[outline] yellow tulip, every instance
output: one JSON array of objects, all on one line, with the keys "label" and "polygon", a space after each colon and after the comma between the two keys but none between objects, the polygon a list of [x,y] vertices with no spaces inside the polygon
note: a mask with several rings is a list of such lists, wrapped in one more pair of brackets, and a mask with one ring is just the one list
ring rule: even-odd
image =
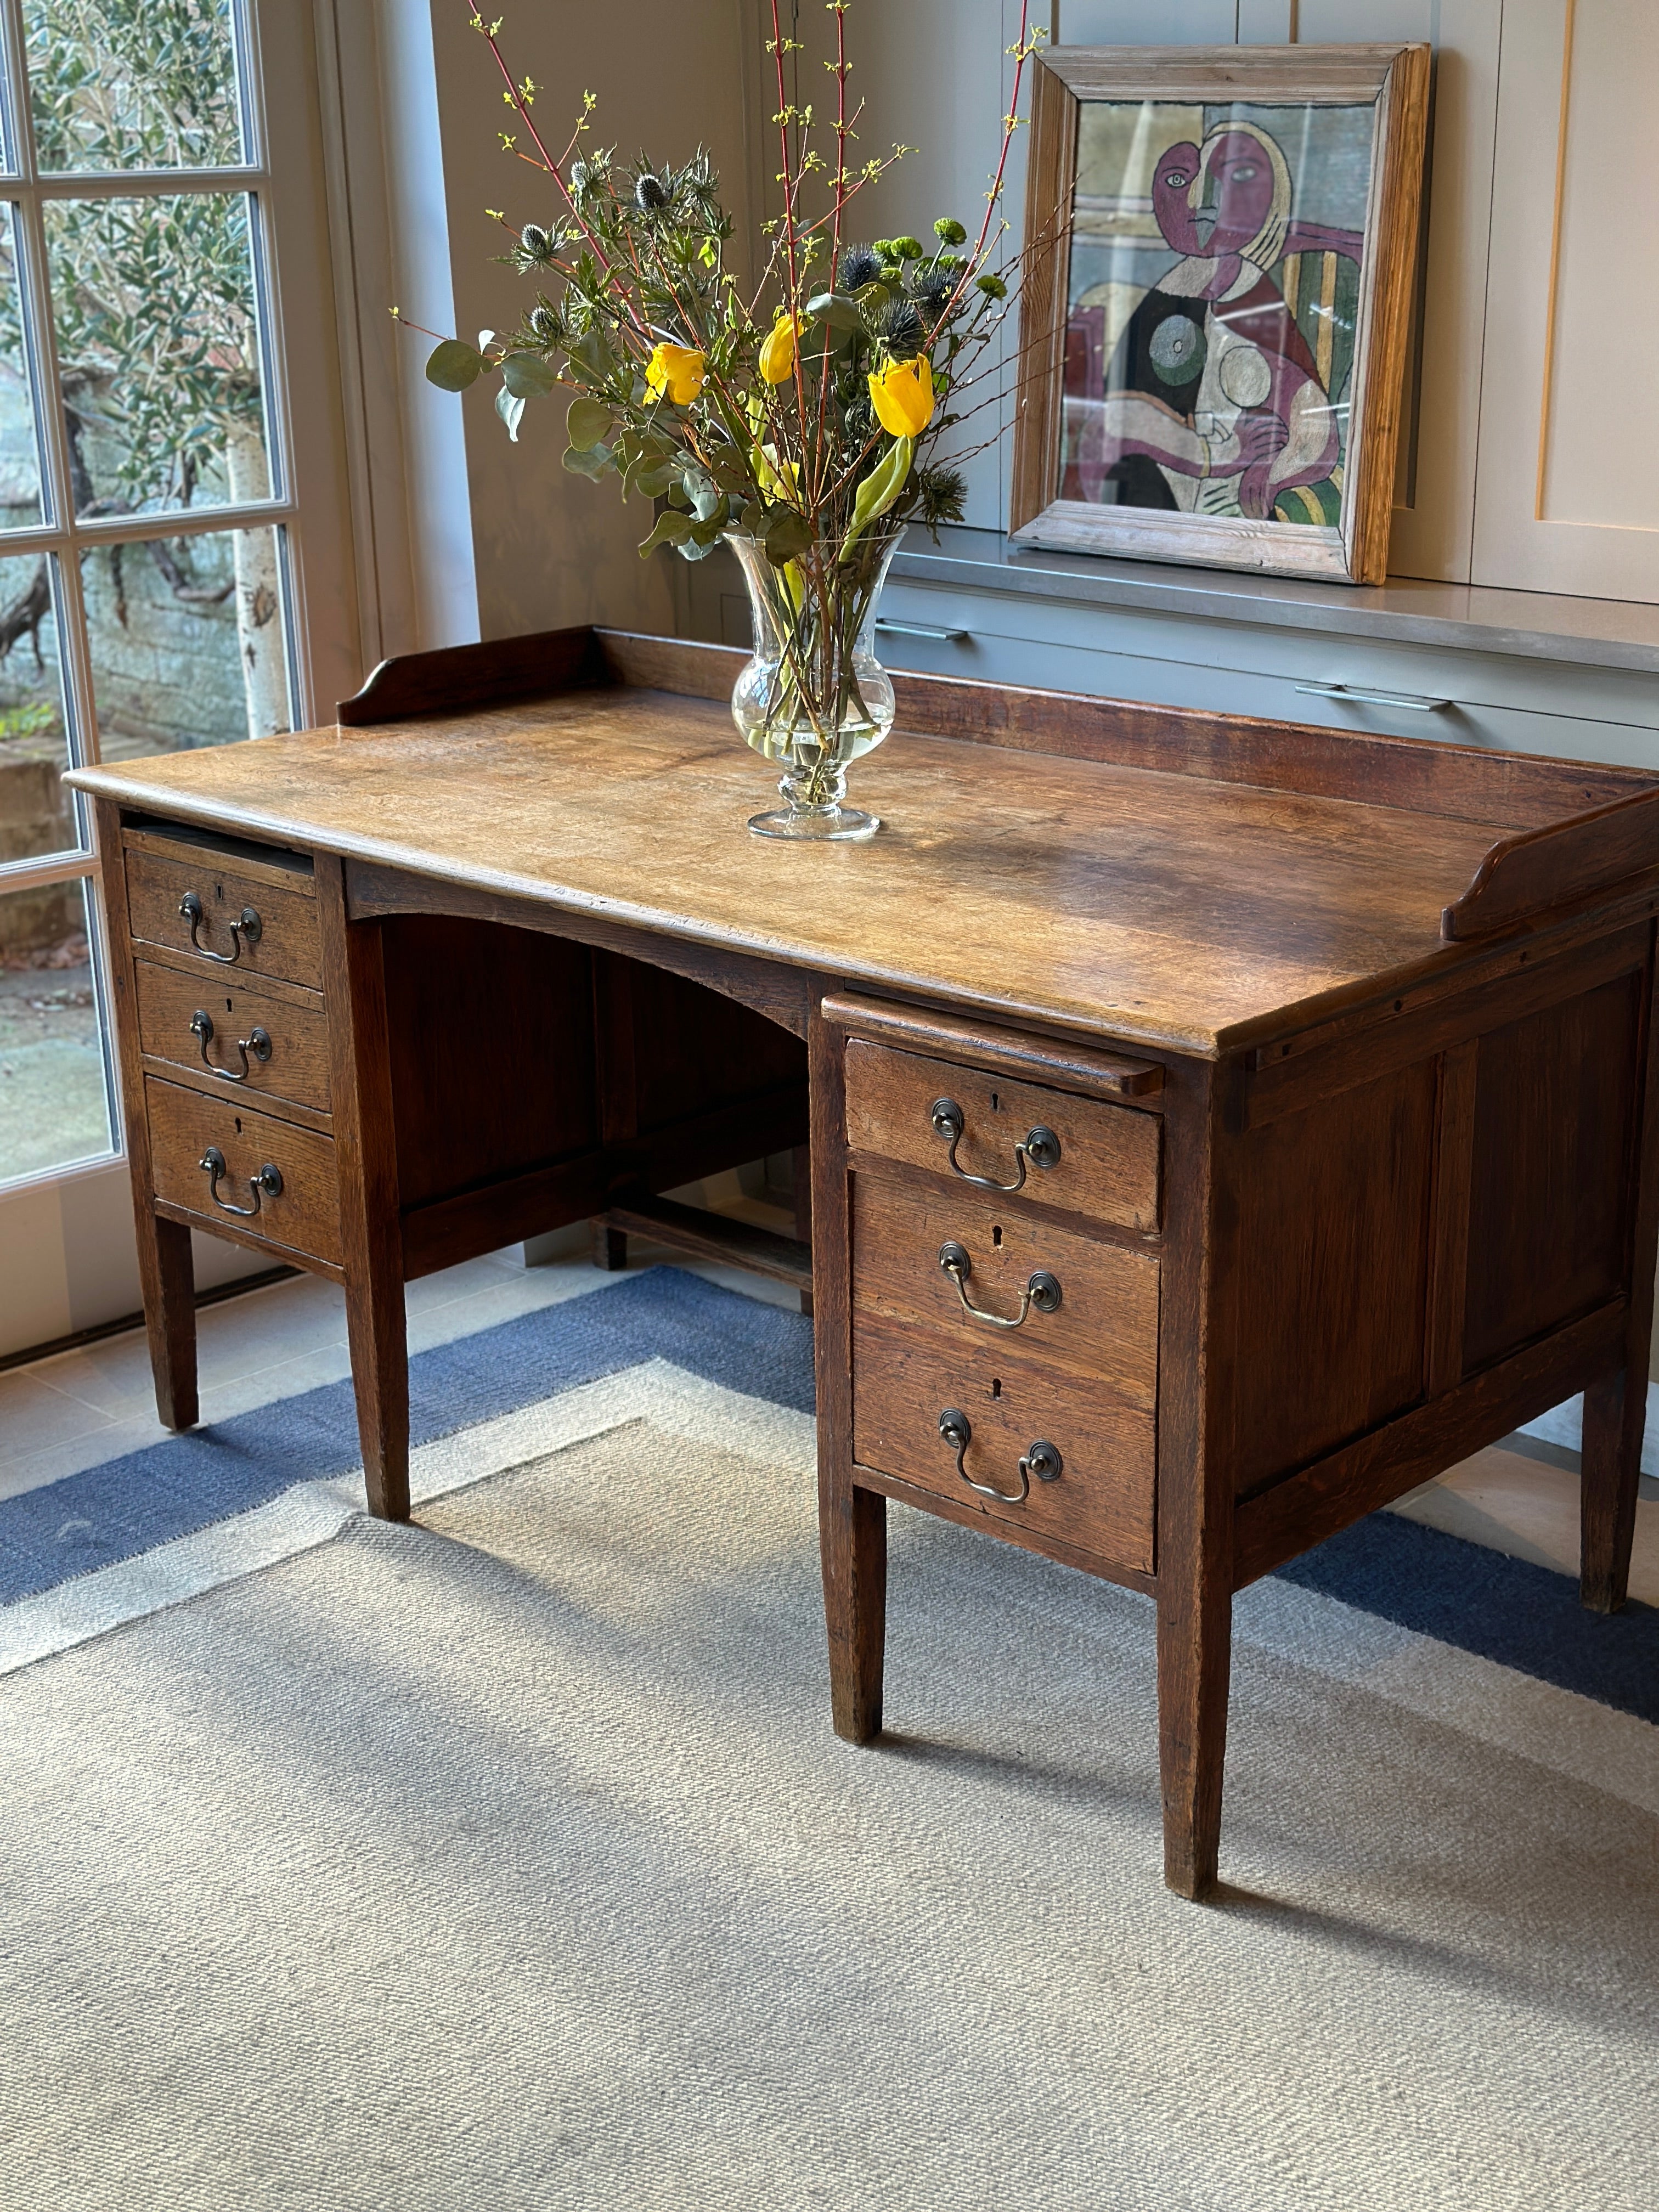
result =
[{"label": "yellow tulip", "polygon": [[890,363],[883,372],[869,374],[868,380],[872,409],[882,427],[896,438],[918,436],[931,420],[935,404],[932,372],[925,356],[909,362]]},{"label": "yellow tulip", "polygon": [[659,397],[665,392],[675,406],[688,407],[702,392],[706,374],[706,360],[702,351],[664,342],[656,344],[645,372],[647,388]]},{"label": "yellow tulip", "polygon": [[777,386],[789,380],[794,372],[800,319],[798,315],[781,310],[771,331],[763,343],[758,356],[761,377],[769,385]]}]

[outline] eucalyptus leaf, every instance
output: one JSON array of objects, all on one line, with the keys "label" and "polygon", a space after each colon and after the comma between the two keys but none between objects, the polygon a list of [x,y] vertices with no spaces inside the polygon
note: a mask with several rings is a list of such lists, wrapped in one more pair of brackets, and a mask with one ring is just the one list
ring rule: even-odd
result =
[{"label": "eucalyptus leaf", "polygon": [[614,464],[611,449],[602,445],[585,451],[570,448],[562,455],[562,465],[568,471],[595,480],[605,474]]},{"label": "eucalyptus leaf", "polygon": [[516,398],[544,397],[554,389],[558,380],[556,369],[533,353],[521,352],[507,355],[502,365],[503,384]]},{"label": "eucalyptus leaf", "polygon": [[684,472],[683,482],[684,493],[699,523],[706,523],[722,505],[721,495],[711,477],[699,469],[689,468]]},{"label": "eucalyptus leaf", "polygon": [[428,358],[424,369],[428,380],[441,389],[457,393],[469,387],[482,373],[485,363],[478,350],[460,339],[451,339],[441,342]]},{"label": "eucalyptus leaf", "polygon": [[602,441],[611,425],[611,411],[600,402],[583,394],[573,400],[567,415],[567,433],[571,447],[579,451],[589,451]]},{"label": "eucalyptus leaf", "polygon": [[668,508],[659,517],[652,532],[638,548],[642,557],[664,544],[681,545],[690,538],[692,526],[690,516],[678,509]]},{"label": "eucalyptus leaf", "polygon": [[806,313],[815,319],[825,323],[833,330],[855,332],[862,325],[860,298],[832,291],[818,295],[808,301]]},{"label": "eucalyptus leaf", "polygon": [[518,442],[520,425],[526,403],[523,398],[514,393],[504,384],[497,392],[495,403],[497,414],[507,427],[511,441]]},{"label": "eucalyptus leaf", "polygon": [[775,512],[766,532],[764,545],[768,560],[775,567],[781,568],[809,550],[813,541],[812,527],[805,517],[794,509],[787,507]]},{"label": "eucalyptus leaf", "polygon": [[628,489],[651,498],[661,497],[677,485],[678,477],[670,463],[647,459],[641,462],[631,477]]}]

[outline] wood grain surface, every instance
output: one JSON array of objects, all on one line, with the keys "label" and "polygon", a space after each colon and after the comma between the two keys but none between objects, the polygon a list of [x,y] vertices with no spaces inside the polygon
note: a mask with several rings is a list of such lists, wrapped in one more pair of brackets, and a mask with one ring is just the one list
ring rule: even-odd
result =
[{"label": "wood grain surface", "polygon": [[[978,1508],[993,1524],[1006,1522],[1146,1573],[1152,1569],[1155,1444],[1154,1418],[1125,1407],[1109,1388],[1087,1383],[1006,1347],[970,1348],[942,1331],[884,1322],[855,1310],[854,1322],[854,1450],[858,1462]],[[939,1434],[939,1416],[948,1407],[965,1411],[973,1430],[963,1462],[973,1480],[1008,1492],[1018,1489],[1018,1460],[1039,1439],[1053,1443],[1062,1455],[1062,1474],[1053,1483],[1033,1480],[1024,1501],[1009,1504],[981,1496],[957,1474],[955,1452]]]},{"label": "wood grain surface", "polygon": [[[342,1256],[335,1148],[331,1139],[226,1100],[151,1078],[144,1081],[155,1197],[240,1240],[339,1265]],[[261,1194],[258,1212],[250,1218],[233,1216],[210,1197],[209,1176],[198,1164],[210,1146],[223,1153],[227,1168],[217,1186],[227,1204],[246,1208],[252,1203],[248,1182],[269,1162],[278,1167],[283,1188],[276,1195]]]},{"label": "wood grain surface", "polygon": [[[175,1079],[228,1096],[233,1092],[249,1103],[277,1102],[298,1104],[325,1115],[330,1106],[328,1027],[320,1000],[305,1006],[243,984],[229,969],[203,975],[139,959],[135,963],[139,1033],[143,1051],[149,1060],[175,1064]],[[246,1080],[231,1080],[243,1071],[237,1042],[248,1040],[254,1028],[264,1028],[271,1047],[267,1060],[248,1054]],[[204,1065],[200,1042],[190,1025],[198,1012],[205,1012],[214,1025]]]},{"label": "wood grain surface", "polygon": [[[1158,1227],[1160,1125],[1157,1117],[854,1039],[847,1046],[847,1141],[853,1152],[902,1161],[975,1194],[992,1195],[1017,1212],[1034,1205],[1091,1218],[1152,1235]],[[1012,1185],[1020,1172],[1015,1148],[1038,1126],[1050,1129],[1060,1140],[1060,1156],[1052,1168],[1030,1167],[1018,1192],[983,1194],[965,1177],[976,1175]],[[948,1144],[932,1126],[932,1107],[943,1096],[960,1107],[964,1121],[952,1170]]]},{"label": "wood grain surface", "polygon": [[[1108,1387],[1127,1404],[1154,1412],[1157,1395],[1158,1265],[1154,1258],[1078,1234],[1042,1217],[1003,1206],[982,1194],[860,1172],[853,1178],[853,1283],[855,1304],[873,1317],[939,1330],[974,1352],[1006,1347],[1009,1357],[1028,1354],[1085,1380]],[[1061,1304],[1051,1313],[1032,1306],[1017,1328],[1002,1328],[964,1313],[952,1279],[939,1266],[939,1251],[946,1240],[960,1243],[970,1258],[965,1292],[974,1304],[1005,1319],[1016,1315],[1033,1271],[1046,1271],[1061,1285]]]},{"label": "wood grain surface", "polygon": [[[319,985],[321,971],[315,898],[309,877],[301,889],[276,886],[267,870],[258,876],[211,852],[171,854],[141,849],[127,854],[128,907],[134,941],[157,945],[196,963],[204,975],[269,975],[313,988]],[[197,932],[200,946],[191,946],[190,921],[180,911],[181,901],[192,891],[201,899],[203,913]],[[249,906],[259,915],[261,927],[258,937],[233,939],[230,928]],[[234,960],[224,958],[240,944]]]},{"label": "wood grain surface", "polygon": [[373,730],[321,730],[75,773],[77,784],[134,806],[351,855],[722,947],[960,1007],[1212,1056],[1285,1008],[1338,1001],[1377,976],[1448,963],[1439,919],[1509,823],[1478,824],[1385,806],[899,733],[858,769],[857,793],[890,826],[867,845],[810,848],[752,839],[744,828],[767,782],[718,702],[620,687]]}]

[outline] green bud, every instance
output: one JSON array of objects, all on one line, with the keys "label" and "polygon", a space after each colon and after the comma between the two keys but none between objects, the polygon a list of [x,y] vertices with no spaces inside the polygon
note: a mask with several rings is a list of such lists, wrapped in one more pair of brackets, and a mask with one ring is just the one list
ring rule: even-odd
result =
[{"label": "green bud", "polygon": [[976,278],[976,289],[989,300],[1002,300],[1007,296],[1007,286],[1000,277],[988,271]]},{"label": "green bud", "polygon": [[921,258],[924,249],[917,239],[907,235],[895,238],[887,242],[887,251],[891,258],[898,261]]},{"label": "green bud", "polygon": [[947,246],[958,246],[965,241],[967,234],[964,227],[954,219],[942,217],[935,221],[933,227],[935,235]]}]

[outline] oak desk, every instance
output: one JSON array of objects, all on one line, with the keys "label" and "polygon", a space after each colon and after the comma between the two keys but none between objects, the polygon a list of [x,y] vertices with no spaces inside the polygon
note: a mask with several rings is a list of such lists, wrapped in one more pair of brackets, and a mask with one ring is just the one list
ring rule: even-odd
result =
[{"label": "oak desk", "polygon": [[[1654,915],[1659,906],[1659,781],[1632,772],[939,680],[899,678],[899,733],[860,773],[889,829],[870,845],[799,848],[746,836],[757,778],[724,704],[739,655],[587,629],[386,663],[331,728],[77,774],[97,801],[148,1321],[163,1419],[196,1418],[189,1228],[213,1228],[343,1281],[371,1505],[408,1513],[404,1279],[574,1219],[650,1227],[669,1188],[811,1134],[823,1553],[835,1726],[855,1741],[879,1729],[888,1498],[945,1515],[1156,1595],[1166,1880],[1196,1896],[1216,1878],[1233,1590],[1577,1390],[1585,1391],[1583,1590],[1602,1610],[1623,1601],[1637,1492],[1655,1260]],[[749,1254],[787,1277],[805,1255],[775,1238]],[[670,1231],[719,1249],[720,1228],[678,1219]]]}]

